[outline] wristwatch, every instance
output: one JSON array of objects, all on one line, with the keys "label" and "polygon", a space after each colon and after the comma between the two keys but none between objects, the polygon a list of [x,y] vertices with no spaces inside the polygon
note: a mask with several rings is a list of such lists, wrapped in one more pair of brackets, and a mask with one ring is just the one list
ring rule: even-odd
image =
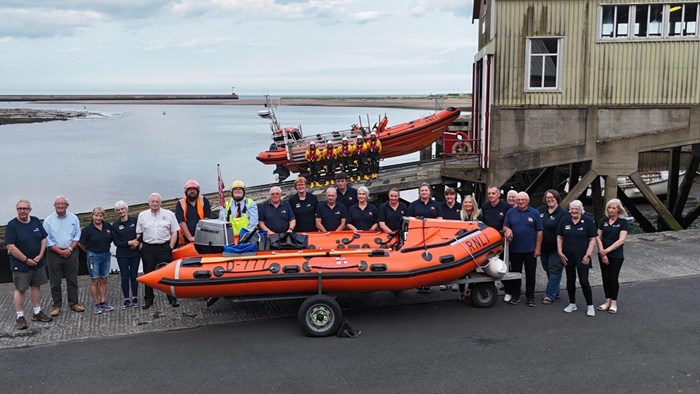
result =
[{"label": "wristwatch", "polygon": [[68,249],[71,253],[72,252],[75,250],[73,248],[69,246]]}]

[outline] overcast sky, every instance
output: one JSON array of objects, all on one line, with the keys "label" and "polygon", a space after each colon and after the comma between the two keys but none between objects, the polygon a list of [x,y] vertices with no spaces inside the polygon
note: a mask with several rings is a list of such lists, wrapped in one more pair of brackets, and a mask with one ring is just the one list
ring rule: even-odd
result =
[{"label": "overcast sky", "polygon": [[418,94],[471,92],[471,62],[477,50],[476,25],[471,23],[472,1],[459,0],[80,0],[0,0],[0,94],[69,93],[204,93],[229,94],[233,86],[240,95],[281,94]]}]

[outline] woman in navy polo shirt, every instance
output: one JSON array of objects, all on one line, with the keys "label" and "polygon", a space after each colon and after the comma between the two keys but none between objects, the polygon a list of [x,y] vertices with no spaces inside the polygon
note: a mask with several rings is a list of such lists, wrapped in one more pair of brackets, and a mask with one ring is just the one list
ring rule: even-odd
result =
[{"label": "woman in navy polo shirt", "polygon": [[347,214],[347,226],[350,230],[357,231],[365,230],[370,231],[376,230],[378,226],[378,210],[374,205],[368,202],[369,194],[368,188],[365,185],[358,188],[357,203],[350,207]]},{"label": "woman in navy polo shirt", "polygon": [[616,313],[618,309],[617,300],[619,289],[619,273],[624,260],[623,246],[630,228],[628,222],[625,218],[626,212],[619,199],[610,199],[606,205],[606,211],[607,215],[599,222],[596,240],[599,252],[599,259],[604,291],[606,299],[605,303],[599,306],[598,310],[603,311],[607,310],[610,313]]},{"label": "woman in navy polo shirt", "polygon": [[587,315],[592,317],[596,315],[593,304],[591,287],[588,278],[591,265],[591,257],[595,243],[596,231],[593,221],[583,217],[584,209],[580,200],[574,200],[569,205],[569,211],[570,215],[561,219],[557,231],[557,251],[566,272],[567,290],[570,302],[564,311],[570,313],[577,310],[575,294],[576,290],[576,277],[578,273],[579,282],[587,304]]},{"label": "woman in navy polo shirt", "polygon": [[419,198],[408,205],[407,215],[412,217],[433,218],[442,218],[442,215],[439,203],[431,198],[431,190],[430,185],[426,183],[422,183],[419,188]]}]

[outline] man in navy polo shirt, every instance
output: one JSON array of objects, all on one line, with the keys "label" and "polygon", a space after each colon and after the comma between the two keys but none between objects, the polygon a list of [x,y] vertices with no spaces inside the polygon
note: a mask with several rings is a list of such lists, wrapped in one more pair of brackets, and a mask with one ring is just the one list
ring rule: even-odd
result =
[{"label": "man in navy polo shirt", "polygon": [[318,205],[316,209],[315,219],[317,229],[322,232],[333,231],[342,231],[345,227],[347,210],[344,205],[337,203],[337,192],[335,187],[329,187],[326,191],[326,201]]},{"label": "man in navy polo shirt", "polygon": [[294,231],[296,222],[294,213],[288,201],[282,199],[281,187],[273,186],[270,190],[270,198],[261,204],[259,212],[259,225],[261,229],[267,231],[268,235]]},{"label": "man in navy polo shirt", "polygon": [[349,186],[347,180],[347,175],[343,172],[339,172],[341,173],[336,174],[337,196],[337,203],[344,205],[346,210],[350,208],[353,205],[357,203],[357,190]]},{"label": "man in navy polo shirt", "polygon": [[500,198],[501,194],[500,189],[493,185],[488,187],[487,192],[487,197],[488,201],[483,204],[481,208],[481,214],[479,219],[485,223],[486,225],[497,229],[501,232],[503,225],[503,220],[504,222],[506,212],[511,208],[509,204]]},{"label": "man in navy polo shirt", "polygon": [[[510,272],[522,272],[523,265],[525,269],[527,306],[535,307],[534,292],[536,273],[536,261],[540,254],[543,232],[543,228],[539,213],[536,209],[529,206],[529,195],[523,191],[516,195],[516,207],[512,208],[506,213],[503,225],[503,233],[510,243],[509,250]],[[521,287],[521,278],[504,282],[505,291],[506,295],[512,295],[509,303],[514,305],[519,302]]]}]

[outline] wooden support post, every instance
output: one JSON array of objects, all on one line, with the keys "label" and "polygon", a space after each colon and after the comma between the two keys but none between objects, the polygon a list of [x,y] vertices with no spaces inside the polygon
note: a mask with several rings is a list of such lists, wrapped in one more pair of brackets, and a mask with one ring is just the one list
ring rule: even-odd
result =
[{"label": "wooden support post", "polygon": [[692,158],[687,168],[683,182],[681,184],[677,200],[674,204],[673,212],[673,216],[687,228],[692,221],[686,225],[686,221],[683,217],[682,213],[694,182],[696,174],[700,165],[700,144],[694,144],[692,147]]},{"label": "wooden support post", "polygon": [[665,222],[669,229],[676,231],[681,230],[682,227],[671,214],[664,204],[658,198],[644,181],[638,172],[636,172],[628,176],[658,214],[660,219]]},{"label": "wooden support post", "polygon": [[648,233],[657,231],[653,224],[650,222],[629,198],[618,185],[618,197],[630,215],[633,216],[643,231]]},{"label": "wooden support post", "polygon": [[694,209],[687,214],[683,221],[683,226],[684,228],[688,228],[692,222],[696,220],[700,215],[700,203],[696,205]]},{"label": "wooden support post", "polygon": [[592,170],[589,170],[574,187],[570,189],[569,193],[563,198],[561,204],[563,207],[567,207],[570,202],[577,199],[586,192],[588,187],[599,175]]},{"label": "wooden support post", "polygon": [[543,193],[548,189],[553,187],[552,182],[554,171],[557,167],[546,167],[540,172],[530,185],[524,190],[532,196],[533,195]]},{"label": "wooden support post", "polygon": [[673,147],[670,151],[669,176],[667,186],[667,195],[666,204],[669,211],[673,213],[678,194],[680,164],[681,148],[679,147]]}]

